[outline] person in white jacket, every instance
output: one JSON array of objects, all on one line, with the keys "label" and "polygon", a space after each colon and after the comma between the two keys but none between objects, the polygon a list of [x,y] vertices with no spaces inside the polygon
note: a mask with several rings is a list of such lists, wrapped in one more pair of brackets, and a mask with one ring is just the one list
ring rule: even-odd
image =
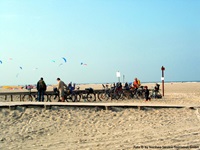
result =
[{"label": "person in white jacket", "polygon": [[57,78],[58,83],[58,87],[57,87],[59,91],[60,100],[58,101],[64,102],[65,101],[64,96],[64,87],[68,88],[67,87],[67,85],[61,80],[59,79],[61,78]]}]

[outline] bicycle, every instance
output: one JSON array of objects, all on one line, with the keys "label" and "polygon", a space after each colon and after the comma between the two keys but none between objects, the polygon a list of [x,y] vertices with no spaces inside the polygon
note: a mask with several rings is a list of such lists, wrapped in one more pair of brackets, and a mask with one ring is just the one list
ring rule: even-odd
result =
[{"label": "bicycle", "polygon": [[162,93],[161,95],[160,91],[158,91],[154,89],[151,91],[150,98],[161,99],[162,97]]},{"label": "bicycle", "polygon": [[110,97],[110,89],[108,88],[108,84],[106,84],[106,87],[103,83],[102,85],[103,89],[102,91],[98,93],[98,98],[100,101],[105,100],[107,101]]},{"label": "bicycle", "polygon": [[[92,102],[90,101],[96,101],[96,94],[94,92],[93,88],[85,88],[85,91],[80,94],[81,95],[81,99],[84,99],[84,101]],[[84,94],[84,92],[85,92],[85,93]]]},{"label": "bicycle", "polygon": [[156,85],[152,91],[151,90],[150,98],[161,99],[162,98],[162,94],[160,92],[160,87],[159,89],[160,85],[158,84],[156,84]]},{"label": "bicycle", "polygon": [[[80,95],[79,93],[74,90],[70,90],[66,88],[64,90],[64,100],[67,102],[71,102],[69,101],[76,102],[80,101],[81,96]],[[53,95],[55,97],[52,99],[55,99],[53,100],[58,99],[59,102],[60,99],[59,92],[60,91],[56,88],[53,89],[54,94],[50,95],[49,96],[49,100],[51,101]]]},{"label": "bicycle", "polygon": [[113,100],[114,99],[118,100],[118,99],[123,97],[124,93],[123,95],[123,91],[122,88],[121,83],[117,83],[116,87],[114,83],[114,86],[110,88],[108,88],[108,84],[106,84],[106,87],[103,83],[102,85],[103,87],[103,91],[98,93],[98,98],[100,101],[105,100],[107,101],[109,99]]},{"label": "bicycle", "polygon": [[31,92],[31,91],[30,89],[28,94],[24,94],[22,97],[22,101],[31,101],[32,102],[34,98],[36,100],[37,99],[35,94],[34,96]]}]

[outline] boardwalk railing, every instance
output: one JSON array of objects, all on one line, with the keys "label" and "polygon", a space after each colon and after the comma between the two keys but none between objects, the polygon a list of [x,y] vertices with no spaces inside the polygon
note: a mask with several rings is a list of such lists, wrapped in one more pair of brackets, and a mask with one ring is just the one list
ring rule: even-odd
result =
[{"label": "boardwalk railing", "polygon": [[[70,98],[73,99],[75,98],[77,102],[80,101],[81,97],[83,99],[87,99],[87,101],[96,101],[97,99],[98,98],[101,102],[101,97],[102,99],[105,98],[107,95],[107,99],[108,97],[111,99],[117,99],[116,94],[114,91],[109,90],[110,93],[108,93],[103,89],[93,90],[93,88],[91,93],[90,89],[89,87],[89,89],[81,90],[75,90],[71,93],[70,94],[66,94],[66,99]],[[0,97],[4,96],[4,100],[8,100],[9,97],[11,101],[14,101],[14,96],[18,96],[18,99],[21,101],[35,101],[33,100],[37,98],[37,91],[35,90],[33,91],[25,91],[7,92],[0,92]],[[119,99],[120,96],[121,98],[124,97],[129,99],[130,98],[135,98],[141,97],[139,98],[144,98],[144,91],[139,89],[137,95],[136,92],[135,91],[122,89],[119,93],[119,90],[117,94]],[[51,102],[51,98],[54,97],[54,100],[57,95],[59,94],[54,91],[46,91],[45,94],[45,101],[47,101]],[[152,97],[152,98],[156,98],[157,97],[153,97],[155,92],[151,92],[154,90],[150,89]],[[102,94],[101,95],[101,96],[98,95]],[[134,95],[135,93],[136,95]]]},{"label": "boardwalk railing", "polygon": [[[5,100],[8,100],[9,97],[12,102],[14,100],[14,96],[19,96],[20,101],[23,101],[23,97],[26,96],[30,96],[35,98],[36,96],[37,98],[37,91],[19,91],[15,92],[0,92],[0,96],[4,96]],[[47,99],[45,100],[49,101],[51,100],[49,100],[51,96],[55,96],[57,94],[53,91],[47,91],[46,90],[45,95]],[[74,91],[79,93],[82,94],[84,93],[85,94],[87,90],[74,90]],[[94,90],[93,93],[96,94],[101,91],[103,90]]]}]

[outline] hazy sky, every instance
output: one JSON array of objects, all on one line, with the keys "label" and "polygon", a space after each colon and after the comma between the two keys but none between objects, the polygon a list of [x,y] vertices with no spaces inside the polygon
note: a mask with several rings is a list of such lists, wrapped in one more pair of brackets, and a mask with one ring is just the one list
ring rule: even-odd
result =
[{"label": "hazy sky", "polygon": [[[0,58],[2,65],[0,61],[0,85],[27,84],[35,84],[42,76],[47,83],[52,84],[56,83],[56,78],[59,77],[67,83],[71,81],[78,83],[92,83],[117,82],[116,72],[120,70],[121,76],[121,82],[123,74],[125,77],[125,81],[131,82],[136,76],[143,82],[155,82],[161,80],[161,66],[165,66],[165,81],[191,81],[200,80],[200,11],[200,0],[0,0]],[[66,64],[62,57],[67,58]],[[81,65],[83,63],[88,65]]]}]

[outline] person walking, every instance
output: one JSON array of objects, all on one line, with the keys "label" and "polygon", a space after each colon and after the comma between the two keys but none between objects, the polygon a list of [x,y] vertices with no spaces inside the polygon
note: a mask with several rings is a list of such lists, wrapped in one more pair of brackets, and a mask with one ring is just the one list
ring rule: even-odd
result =
[{"label": "person walking", "polygon": [[61,98],[57,101],[64,102],[65,101],[64,96],[64,87],[68,88],[66,84],[59,78],[57,78],[58,83],[58,87],[57,88],[59,91],[59,98]]},{"label": "person walking", "polygon": [[144,87],[145,93],[145,101],[150,101],[151,99],[149,96],[149,91],[148,86],[146,86]]},{"label": "person walking", "polygon": [[42,77],[41,77],[39,81],[37,83],[37,87],[38,95],[37,99],[40,103],[40,101],[44,102],[44,95],[47,87],[45,82],[44,81]]}]

